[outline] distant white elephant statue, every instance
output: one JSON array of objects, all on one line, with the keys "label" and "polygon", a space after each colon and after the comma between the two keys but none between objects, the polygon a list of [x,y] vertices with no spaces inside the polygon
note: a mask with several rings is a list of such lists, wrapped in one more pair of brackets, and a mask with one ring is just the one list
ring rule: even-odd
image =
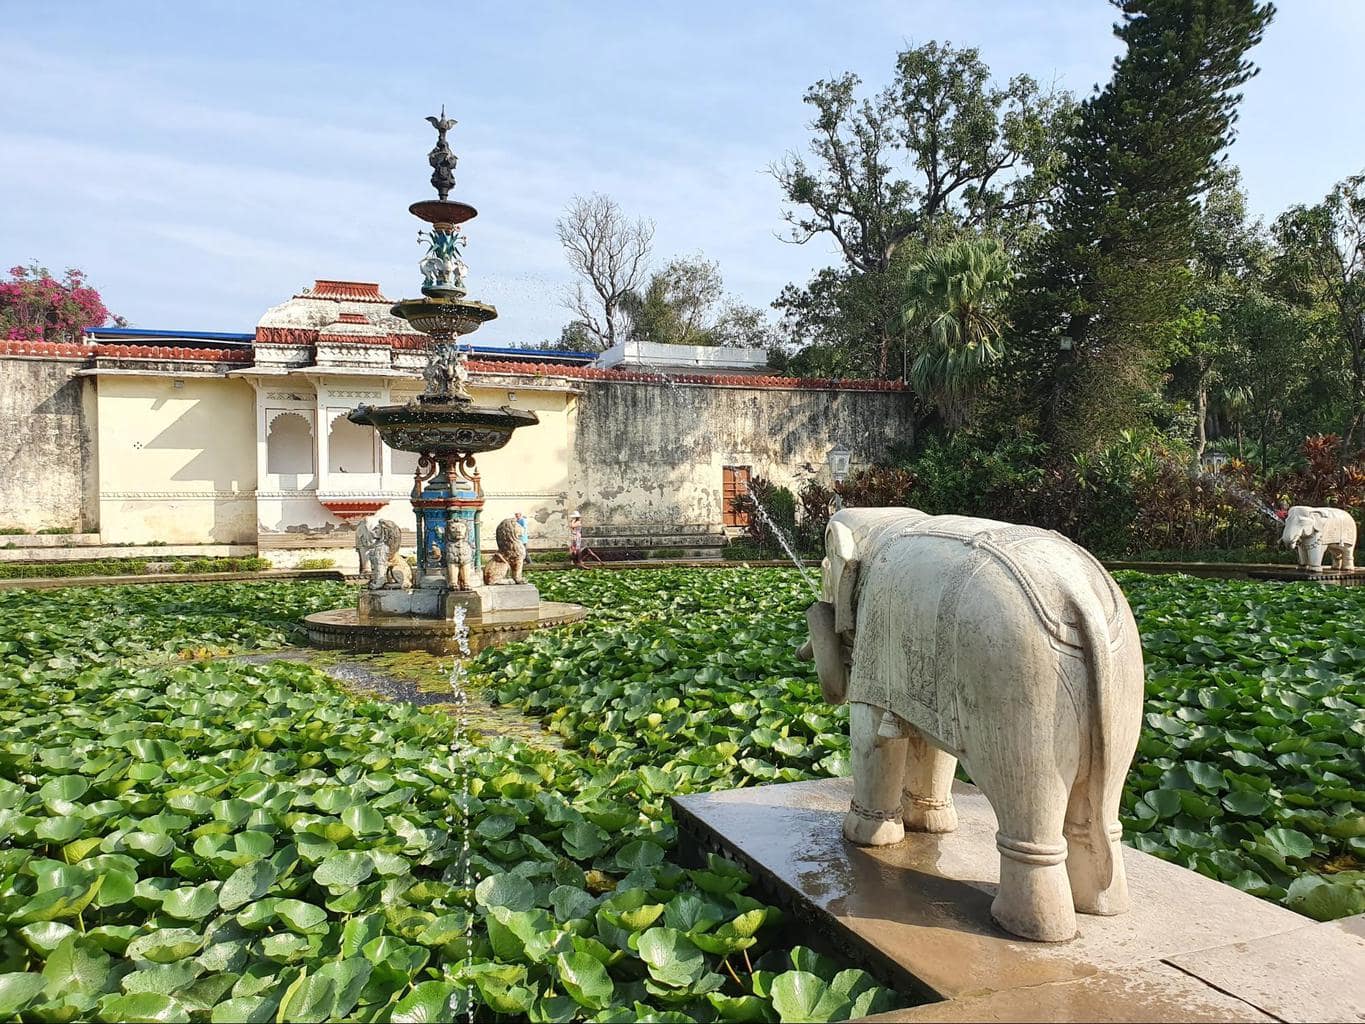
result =
[{"label": "distant white elephant statue", "polygon": [[991,916],[1009,933],[1038,941],[1062,941],[1076,934],[1075,912],[1112,916],[1129,910],[1118,819],[1121,791],[1141,727],[1144,686],[1140,640],[1129,606],[1112,578],[1088,552],[1051,531],[962,516],[932,516],[907,508],[855,509],[836,512],[826,529],[821,598],[807,610],[810,640],[799,653],[815,660],[823,694],[832,703],[850,702],[853,802],[842,826],[846,839],[864,846],[890,845],[903,839],[905,830],[951,832],[957,825],[950,788],[958,759],[996,811],[1001,868]]},{"label": "distant white elephant statue", "polygon": [[1322,571],[1324,556],[1330,556],[1332,569],[1354,571],[1353,553],[1357,537],[1357,526],[1353,517],[1346,510],[1330,507],[1293,506],[1286,513],[1281,541],[1286,547],[1296,548],[1298,565],[1312,571]]}]

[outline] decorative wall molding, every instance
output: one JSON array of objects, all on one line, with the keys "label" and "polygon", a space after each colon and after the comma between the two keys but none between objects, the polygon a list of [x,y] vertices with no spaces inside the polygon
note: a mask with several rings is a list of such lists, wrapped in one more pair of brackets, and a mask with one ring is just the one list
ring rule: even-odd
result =
[{"label": "decorative wall molding", "polygon": [[392,492],[385,492],[373,490],[352,492],[329,489],[320,492],[312,488],[293,491],[271,490],[257,490],[254,495],[259,499],[272,500],[301,499],[318,500],[320,494],[327,499],[360,500],[382,500],[386,502],[406,500],[410,497],[410,489]]},{"label": "decorative wall molding", "polygon": [[276,345],[305,348],[310,347],[316,342],[318,330],[309,328],[283,327],[265,327],[257,326],[255,336],[255,344],[260,345]]},{"label": "decorative wall molding", "polygon": [[308,395],[297,392],[266,392],[264,397],[268,400],[286,401],[302,403],[312,405],[316,399],[316,395]]},{"label": "decorative wall molding", "polygon": [[248,500],[259,496],[255,490],[234,491],[228,490],[208,490],[204,491],[99,491],[99,500]]}]

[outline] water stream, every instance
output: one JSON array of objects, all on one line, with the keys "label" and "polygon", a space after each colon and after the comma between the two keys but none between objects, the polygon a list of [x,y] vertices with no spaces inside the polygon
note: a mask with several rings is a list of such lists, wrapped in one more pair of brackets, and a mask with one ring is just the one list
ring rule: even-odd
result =
[{"label": "water stream", "polygon": [[749,490],[748,495],[752,502],[755,511],[764,525],[777,540],[800,573],[805,583],[818,597],[820,593],[820,586],[807,570],[803,560],[798,555],[791,540],[780,526],[775,522],[754,493]]},{"label": "water stream", "polygon": [[449,677],[452,703],[455,707],[456,729],[452,744],[452,752],[460,778],[459,832],[461,846],[460,861],[463,867],[463,887],[469,891],[468,915],[465,930],[465,1004],[468,1024],[474,1024],[474,985],[470,971],[473,965],[473,924],[475,915],[474,892],[477,881],[473,876],[471,868],[470,819],[469,807],[471,799],[469,773],[464,749],[467,745],[467,714],[469,698],[465,685],[465,660],[471,655],[468,642],[469,630],[465,607],[457,605],[454,609],[455,635],[459,653],[454,657]]}]

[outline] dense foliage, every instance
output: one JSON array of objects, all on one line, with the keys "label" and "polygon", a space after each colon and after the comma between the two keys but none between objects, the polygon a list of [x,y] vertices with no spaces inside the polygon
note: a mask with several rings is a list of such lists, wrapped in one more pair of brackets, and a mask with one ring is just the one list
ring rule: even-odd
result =
[{"label": "dense foliage", "polygon": [[771,949],[777,912],[745,895],[746,873],[721,858],[688,870],[669,859],[674,835],[659,777],[600,759],[498,739],[472,746],[448,712],[357,699],[303,664],[186,660],[298,638],[297,616],[351,599],[345,585],[309,583],[111,588],[0,594],[0,825],[8,839],[0,854],[0,1015],[39,1020],[447,1020],[463,1012],[472,998],[486,1012],[537,1020],[831,1020],[892,1008],[897,999],[867,976],[798,947]]},{"label": "dense foliage", "polygon": [[[1338,506],[1365,518],[1365,456],[1344,460],[1337,436],[1311,437],[1302,446],[1299,466],[1263,475],[1248,463],[1232,458],[1217,473],[1191,466],[1188,446],[1153,433],[1122,432],[1109,446],[1053,464],[1046,460],[1047,446],[1034,435],[979,432],[927,439],[918,453],[892,466],[863,467],[836,488],[846,506],[911,506],[936,514],[957,513],[1054,528],[1106,558],[1233,561],[1293,561],[1293,553],[1279,544],[1282,526],[1276,512],[1294,504]],[[813,481],[800,494],[801,517],[797,532],[808,551],[819,546],[833,490]]]},{"label": "dense foliage", "polygon": [[10,267],[8,280],[0,282],[0,339],[80,342],[87,327],[103,326],[110,315],[97,291],[89,286],[82,271],[73,268],[67,270],[61,279],[54,278],[46,268],[35,265]]},{"label": "dense foliage", "polygon": [[[351,599],[346,584],[311,582],[116,587],[0,593],[0,863],[0,1015],[37,1020],[448,1020],[473,1000],[487,1012],[544,1020],[831,1020],[895,1005],[866,975],[782,942],[776,911],[745,895],[746,875],[722,859],[691,869],[677,865],[666,794],[847,772],[846,712],[822,704],[808,665],[793,658],[809,590],[793,570],[667,570],[538,575],[544,596],[592,606],[590,622],[485,652],[471,664],[472,684],[541,716],[571,749],[462,735],[448,711],[358,699],[304,664],[199,659],[298,639],[298,616]],[[1124,802],[1126,834],[1135,845],[1322,919],[1365,910],[1362,678],[1365,673],[1365,589],[1243,584],[1124,576],[1149,652],[1147,722]]]},{"label": "dense foliage", "polygon": [[[1250,213],[1238,172],[1224,157],[1237,122],[1240,88],[1257,71],[1249,56],[1271,25],[1273,6],[1258,0],[1114,0],[1120,48],[1109,79],[1078,105],[1063,93],[1043,94],[1024,75],[1000,84],[975,51],[932,42],[899,53],[887,88],[865,94],[852,74],[817,82],[803,96],[813,115],[808,153],[790,155],[775,168],[797,242],[820,236],[833,241],[842,261],[778,296],[785,336],[774,362],[792,375],[904,377],[913,387],[918,420],[896,465],[926,478],[945,445],[958,462],[993,462],[1011,473],[1035,473],[1054,504],[1075,507],[1078,491],[1103,492],[1077,458],[1095,460],[1132,437],[1170,468],[1111,515],[1132,515],[1132,506],[1195,508],[1206,519],[1227,520],[1180,478],[1208,456],[1236,459],[1255,473],[1246,490],[1302,503],[1308,497],[1282,484],[1305,466],[1304,439],[1333,436],[1341,463],[1365,467],[1365,174],[1350,175],[1322,197],[1291,206],[1268,227]],[[1015,275],[979,276],[981,302],[948,303],[926,286],[925,266],[951,266],[970,250],[1006,255]],[[1207,520],[1187,538],[1107,537],[1112,552],[1210,546]],[[959,509],[999,506],[998,495],[970,488],[959,492]],[[1065,510],[1019,500],[1034,521],[1051,527]],[[1221,527],[1214,547],[1246,546],[1245,530]]]}]

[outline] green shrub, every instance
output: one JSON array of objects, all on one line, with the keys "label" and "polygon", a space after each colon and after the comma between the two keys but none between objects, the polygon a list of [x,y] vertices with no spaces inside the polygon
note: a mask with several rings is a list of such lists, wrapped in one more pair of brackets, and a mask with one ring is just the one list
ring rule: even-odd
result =
[{"label": "green shrub", "polygon": [[104,559],[95,561],[75,562],[16,563],[0,563],[0,579],[49,578],[91,576],[139,575],[146,573],[148,562],[144,559]]},{"label": "green shrub", "polygon": [[72,527],[45,527],[35,531],[39,535],[71,535],[77,531]]},{"label": "green shrub", "polygon": [[5,527],[0,527],[0,535],[27,535],[29,531],[24,528],[15,526],[7,526]]},{"label": "green shrub", "polygon": [[334,568],[336,565],[336,560],[332,558],[315,557],[300,560],[294,568],[300,570],[313,570]]},{"label": "green shrub", "polygon": [[722,555],[726,560],[737,561],[745,561],[766,560],[772,558],[773,554],[769,549],[755,545],[749,538],[730,540],[722,549]]},{"label": "green shrub", "polygon": [[254,572],[272,568],[268,560],[256,557],[228,558],[203,558],[186,561],[180,560],[152,565],[144,558],[107,559],[72,562],[0,563],[0,579],[132,575],[142,575],[150,573],[207,573]]}]

